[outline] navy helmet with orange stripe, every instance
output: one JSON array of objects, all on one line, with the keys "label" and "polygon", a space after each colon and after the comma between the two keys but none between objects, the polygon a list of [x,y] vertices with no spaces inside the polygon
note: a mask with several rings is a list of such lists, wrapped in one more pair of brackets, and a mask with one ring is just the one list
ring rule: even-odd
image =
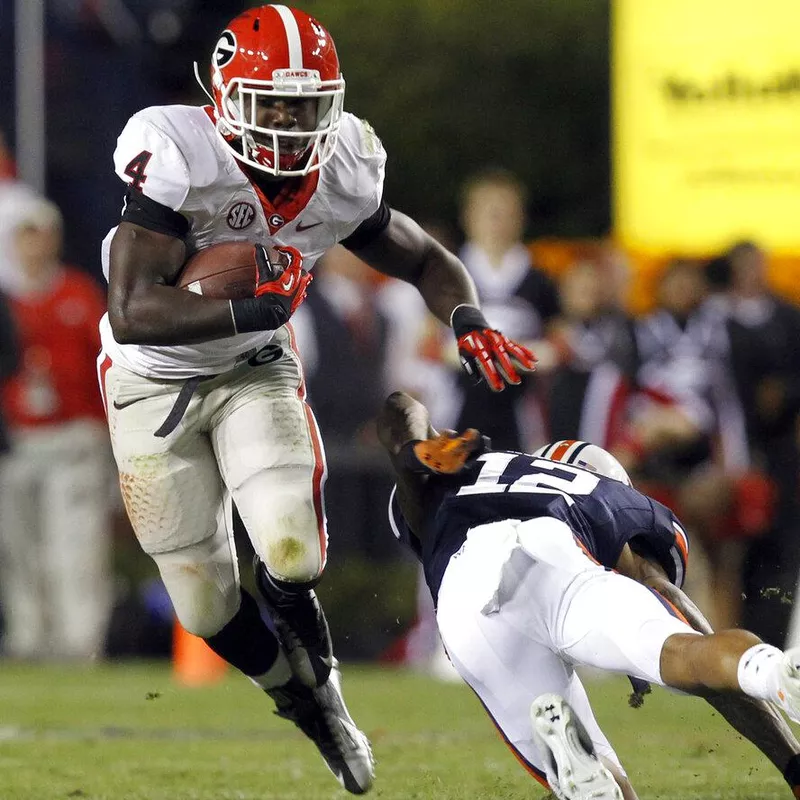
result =
[{"label": "navy helmet with orange stripe", "polygon": [[631,481],[626,471],[617,459],[606,450],[596,445],[581,440],[562,440],[543,446],[533,453],[534,456],[580,467],[631,486]]}]

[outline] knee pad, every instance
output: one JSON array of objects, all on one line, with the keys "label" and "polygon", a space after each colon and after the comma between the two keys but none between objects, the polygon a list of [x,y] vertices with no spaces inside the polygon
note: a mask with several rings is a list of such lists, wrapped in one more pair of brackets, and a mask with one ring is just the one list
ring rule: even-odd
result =
[{"label": "knee pad", "polygon": [[309,583],[318,581],[324,568],[325,551],[324,528],[321,532],[313,503],[298,502],[275,518],[269,518],[257,523],[257,529],[251,532],[251,539],[257,553],[274,579],[291,583]]},{"label": "knee pad", "polygon": [[281,536],[270,542],[268,546],[264,562],[269,573],[278,583],[297,584],[303,584],[305,588],[312,588],[320,579],[323,565],[318,550],[311,549],[299,539],[291,536]]},{"label": "knee pad", "polygon": [[179,602],[172,601],[178,620],[186,631],[201,638],[209,638],[220,632],[235,615],[239,606],[239,597],[228,597],[220,595],[207,605],[200,605],[192,598],[183,596]]},{"label": "knee pad", "polygon": [[237,612],[241,598],[236,567],[223,552],[218,552],[206,542],[172,553],[164,553],[153,556],[173,605],[178,620],[189,633],[206,638],[219,632]]}]

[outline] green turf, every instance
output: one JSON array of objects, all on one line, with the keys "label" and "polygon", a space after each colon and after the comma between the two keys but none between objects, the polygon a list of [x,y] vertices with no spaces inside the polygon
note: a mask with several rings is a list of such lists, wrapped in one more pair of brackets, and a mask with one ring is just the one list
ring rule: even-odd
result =
[{"label": "green turf", "polygon": [[[190,689],[177,686],[164,665],[40,668],[0,665],[0,800],[334,800],[348,797],[325,769],[315,750],[292,726],[272,716],[270,702],[242,678],[233,677],[213,687]],[[352,714],[372,739],[378,766],[373,797],[388,800],[520,799],[545,796],[507,752],[472,694],[462,686],[445,685],[408,673],[375,668],[345,667],[345,690]],[[656,691],[638,712],[626,707],[627,685],[616,679],[588,685],[599,719],[627,767],[642,800],[762,800],[792,796],[776,771],[747,743],[730,730],[700,701]]]}]

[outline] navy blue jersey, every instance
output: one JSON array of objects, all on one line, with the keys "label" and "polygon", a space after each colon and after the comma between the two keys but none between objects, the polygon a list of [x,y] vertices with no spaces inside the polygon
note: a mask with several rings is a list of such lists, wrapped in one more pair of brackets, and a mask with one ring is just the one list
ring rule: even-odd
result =
[{"label": "navy blue jersey", "polygon": [[554,517],[565,522],[588,553],[603,566],[614,568],[625,544],[629,544],[633,550],[654,560],[665,569],[671,581],[680,587],[683,583],[688,555],[688,541],[683,527],[668,508],[625,484],[577,467],[513,452],[496,451],[483,454],[457,475],[431,478],[425,489],[423,520],[425,526],[417,539],[404,519],[394,492],[390,502],[390,521],[396,536],[411,547],[423,563],[426,579],[435,601],[441,580],[450,558],[464,543],[468,530],[476,526],[505,519],[526,520],[545,516]]}]

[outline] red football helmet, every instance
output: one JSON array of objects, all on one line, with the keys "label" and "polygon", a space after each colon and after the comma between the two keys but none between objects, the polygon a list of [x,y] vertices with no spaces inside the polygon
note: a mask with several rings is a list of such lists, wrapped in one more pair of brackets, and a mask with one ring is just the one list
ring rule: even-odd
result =
[{"label": "red football helmet", "polygon": [[235,18],[220,35],[211,57],[211,80],[218,133],[238,160],[275,176],[304,175],[320,168],[333,154],[342,120],[345,83],[341,73],[333,39],[322,25],[304,12],[282,5],[267,5],[247,10]]}]

